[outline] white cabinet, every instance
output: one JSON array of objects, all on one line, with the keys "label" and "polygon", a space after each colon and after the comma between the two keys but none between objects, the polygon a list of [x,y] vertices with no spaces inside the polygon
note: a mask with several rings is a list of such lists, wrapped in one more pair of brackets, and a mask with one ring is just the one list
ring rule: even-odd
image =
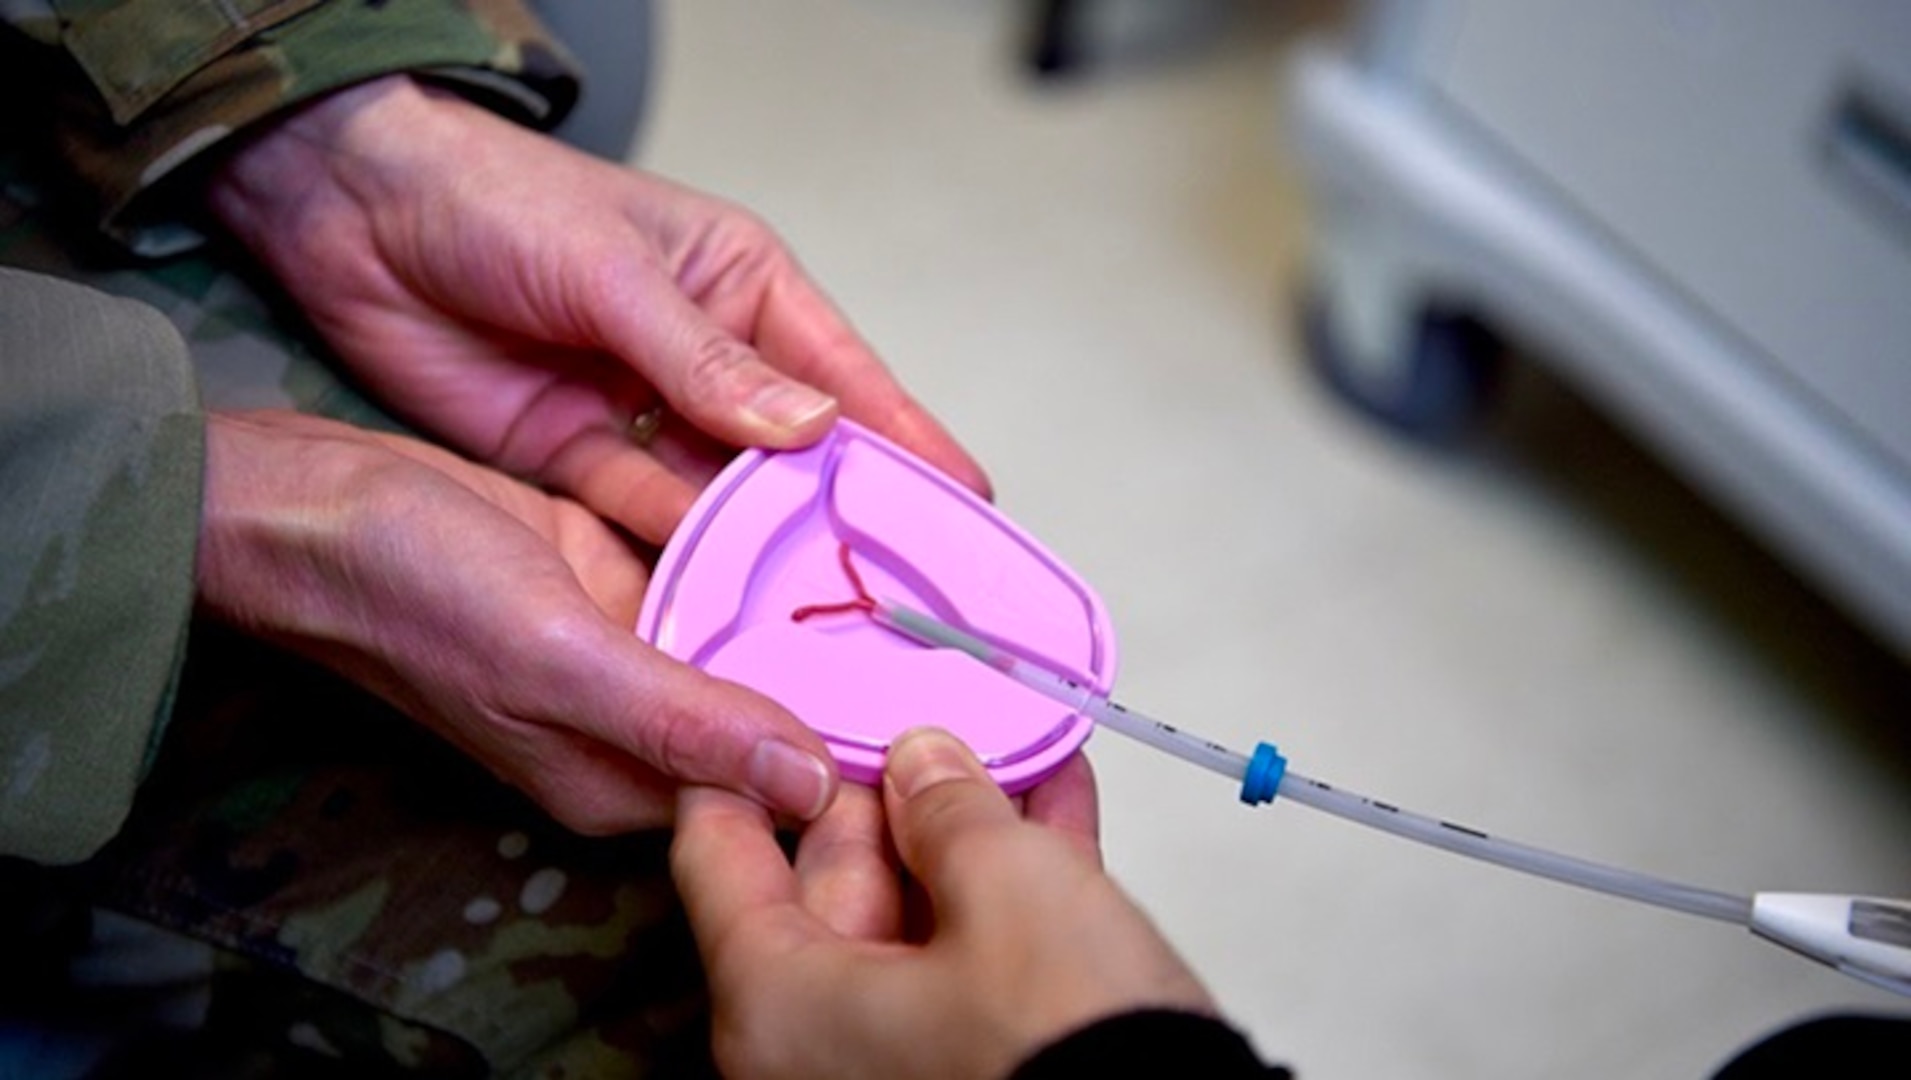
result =
[{"label": "white cabinet", "polygon": [[1911,5],[1875,0],[1825,4],[1624,0],[1398,0],[1368,9],[1353,45],[1318,48],[1297,65],[1292,97],[1301,150],[1322,216],[1315,266],[1329,333],[1379,394],[1412,363],[1415,322],[1428,305],[1459,306],[1514,331],[1726,506],[1899,646],[1911,649]]}]

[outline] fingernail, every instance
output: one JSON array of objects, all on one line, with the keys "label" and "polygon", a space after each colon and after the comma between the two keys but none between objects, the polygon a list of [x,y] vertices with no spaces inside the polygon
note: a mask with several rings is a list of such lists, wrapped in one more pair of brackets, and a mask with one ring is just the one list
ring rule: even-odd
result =
[{"label": "fingernail", "polygon": [[750,767],[750,786],[761,799],[775,809],[793,814],[806,821],[816,819],[826,809],[833,791],[832,776],[826,765],[815,756],[790,744],[773,739],[761,742],[753,752]]},{"label": "fingernail", "polygon": [[763,423],[786,430],[797,430],[809,425],[821,416],[835,409],[837,404],[834,398],[799,383],[784,381],[773,381],[760,388],[744,408]]},{"label": "fingernail", "polygon": [[947,781],[975,778],[978,766],[966,746],[952,735],[939,729],[919,728],[906,732],[893,743],[888,752],[885,771],[887,779],[902,798],[907,799],[937,784]]}]

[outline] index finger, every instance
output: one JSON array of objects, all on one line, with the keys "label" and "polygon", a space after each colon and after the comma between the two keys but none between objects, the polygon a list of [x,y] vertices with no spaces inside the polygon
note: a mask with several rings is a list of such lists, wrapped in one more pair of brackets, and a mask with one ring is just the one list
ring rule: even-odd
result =
[{"label": "index finger", "polygon": [[992,489],[986,473],[931,413],[910,395],[836,307],[805,274],[792,257],[781,275],[768,287],[750,335],[760,356],[773,367],[838,399],[842,412],[924,458],[976,493],[988,498]]},{"label": "index finger", "polygon": [[1100,866],[1098,791],[1094,774],[1087,756],[1079,751],[1068,759],[1056,773],[1024,795],[1025,817],[1052,829]]},{"label": "index finger", "polygon": [[889,857],[888,833],[879,796],[870,789],[854,784],[845,786],[824,816],[804,830],[793,861],[804,908],[837,935],[845,939],[874,941],[893,940],[901,933],[902,892],[898,869]]},{"label": "index finger", "polygon": [[799,889],[795,873],[777,841],[770,813],[762,805],[722,789],[687,785],[679,791],[677,824],[670,855],[673,876],[698,939],[707,945],[727,937],[731,930],[767,910],[798,903]]}]

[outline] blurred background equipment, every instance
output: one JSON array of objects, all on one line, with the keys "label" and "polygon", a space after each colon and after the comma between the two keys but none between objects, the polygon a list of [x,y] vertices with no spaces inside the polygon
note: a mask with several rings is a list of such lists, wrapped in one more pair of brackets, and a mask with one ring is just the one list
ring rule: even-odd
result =
[{"label": "blurred background equipment", "polygon": [[636,153],[653,78],[656,18],[651,0],[618,0],[608,3],[580,4],[533,0],[535,12],[571,52],[587,74],[587,89],[576,107],[554,133],[572,145],[599,156],[620,161]]},{"label": "blurred background equipment", "polygon": [[1582,390],[1899,650],[1911,652],[1911,63],[1911,7],[1880,2],[1824,5],[1623,2],[1587,5],[1560,0],[1391,0],[1366,6],[1350,44],[1316,47],[1291,69],[1292,130],[1312,187],[1317,225],[1305,305],[1310,358],[1331,388],[1363,412],[1409,435],[1438,441],[1462,434],[1490,394],[1501,332]]}]

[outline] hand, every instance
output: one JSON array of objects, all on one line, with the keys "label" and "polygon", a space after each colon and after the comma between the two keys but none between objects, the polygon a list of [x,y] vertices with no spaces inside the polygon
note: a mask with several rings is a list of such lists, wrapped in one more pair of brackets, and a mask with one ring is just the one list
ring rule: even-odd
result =
[{"label": "hand", "polygon": [[[891,750],[881,794],[847,786],[829,812],[804,833],[792,867],[775,841],[770,818],[759,807],[722,792],[687,787],[682,793],[672,865],[705,961],[713,995],[716,1057],[725,1075],[739,1077],[1000,1077],[1052,1040],[1103,1016],[1149,1006],[1214,1012],[1209,995],[1151,924],[1102,871],[1095,853],[1093,821],[1050,819],[1051,807],[1094,805],[1066,791],[1093,783],[1083,758],[1031,795],[1025,820],[960,743],[941,731],[907,733]],[[902,885],[885,855],[884,811],[900,858],[929,895],[934,924],[925,941],[903,939]]]},{"label": "hand", "polygon": [[198,557],[199,604],[204,612],[318,660],[383,696],[530,796],[568,827],[593,835],[659,824],[672,816],[678,780],[720,785],[802,818],[815,817],[835,794],[835,773],[821,740],[782,708],[748,689],[703,675],[644,646],[630,630],[648,576],[626,540],[588,510],[425,444],[295,413],[214,414],[209,421],[204,523]]},{"label": "hand", "polygon": [[[652,543],[662,544],[732,446],[808,446],[826,432],[839,410],[915,451],[980,493],[988,489],[982,471],[902,388],[763,223],[732,205],[585,155],[456,98],[395,75],[334,94],[279,123],[224,163],[208,187],[210,208],[274,273],[346,364],[399,414],[482,461],[564,492]],[[626,437],[630,421],[660,397],[684,420],[641,448]]]}]

